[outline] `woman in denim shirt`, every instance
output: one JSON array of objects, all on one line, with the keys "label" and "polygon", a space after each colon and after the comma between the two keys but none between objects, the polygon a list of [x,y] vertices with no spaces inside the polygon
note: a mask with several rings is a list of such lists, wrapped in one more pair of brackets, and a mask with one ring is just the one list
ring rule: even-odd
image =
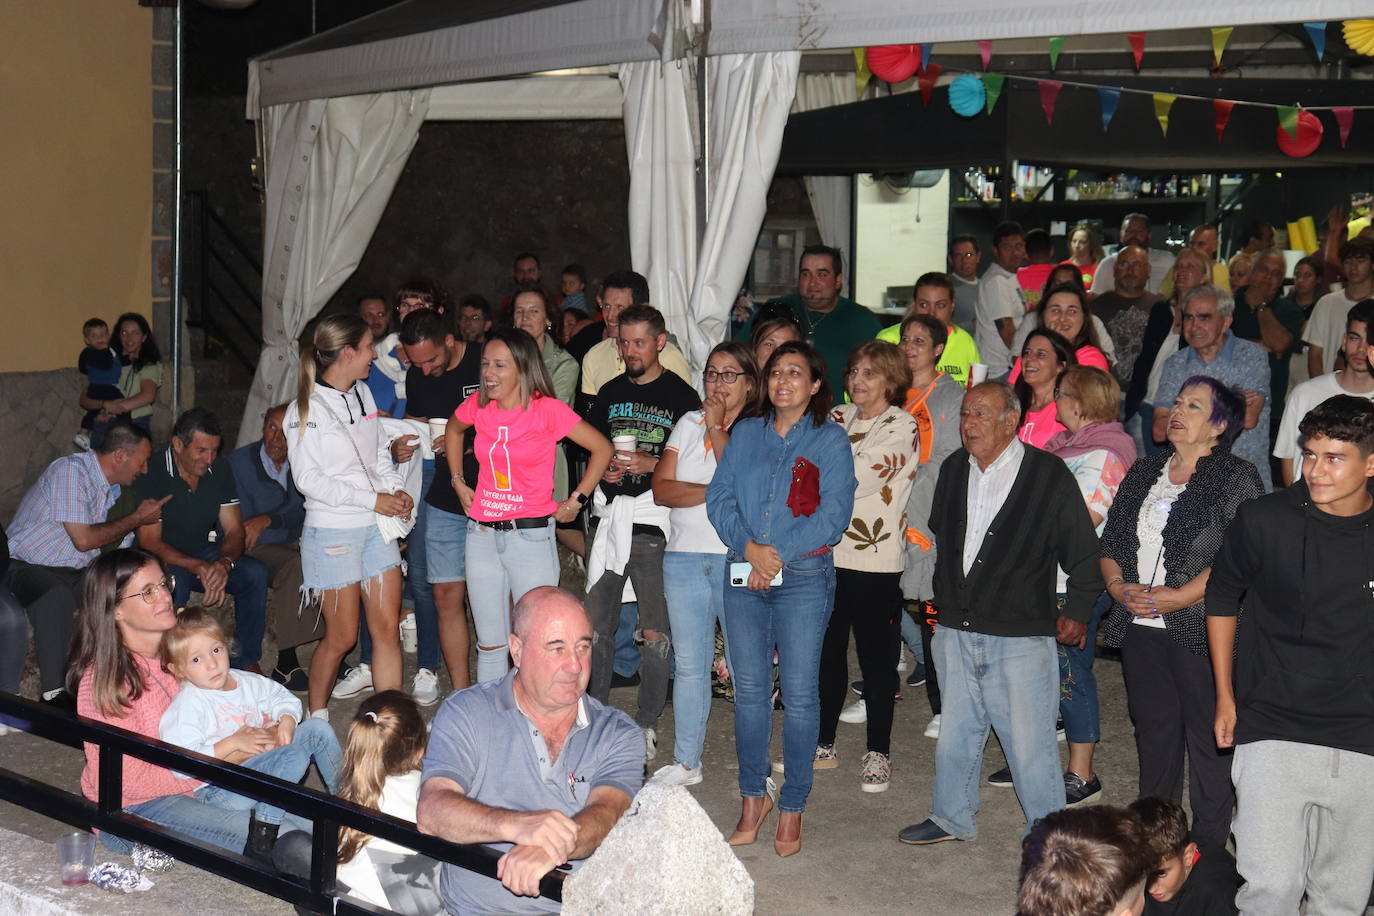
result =
[{"label": "woman in denim shirt", "polygon": [[[856,485],[851,449],[843,429],[828,420],[831,399],[824,362],[815,349],[802,341],[788,341],[774,350],[763,370],[762,416],[738,422],[707,492],[707,515],[729,551],[728,562],[751,564],[746,585],[726,589],[725,616],[736,690],[736,742],[743,804],[741,817],[729,844],[751,845],[773,805],[768,777],[772,716],[772,655],[777,649],[784,703],[784,764],[787,777],[781,792],[775,851],[786,857],[800,850],[803,810],[812,785],[812,764],[819,728],[818,682],[821,645],[833,604],[835,576],[831,549],[850,522]],[[781,572],[781,585],[769,585]]]}]

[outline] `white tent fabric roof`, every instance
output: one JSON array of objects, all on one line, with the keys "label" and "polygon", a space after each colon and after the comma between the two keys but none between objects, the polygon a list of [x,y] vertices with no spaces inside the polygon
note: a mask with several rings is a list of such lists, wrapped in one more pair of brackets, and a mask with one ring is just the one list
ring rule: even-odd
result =
[{"label": "white tent fabric roof", "polygon": [[917,42],[921,43],[1129,32],[1302,21],[1332,21],[1369,15],[1369,0],[1309,0],[1297,6],[1287,0],[1215,0],[1204,4],[1191,0],[1042,0],[1032,3],[1021,0],[749,0],[726,0],[711,5],[707,53],[718,54],[774,50],[843,48]]}]

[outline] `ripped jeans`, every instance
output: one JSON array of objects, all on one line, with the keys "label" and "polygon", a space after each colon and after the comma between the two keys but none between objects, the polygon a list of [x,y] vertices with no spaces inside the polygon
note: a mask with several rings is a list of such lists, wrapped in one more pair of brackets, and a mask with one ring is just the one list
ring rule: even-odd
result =
[{"label": "ripped jeans", "polygon": [[[666,541],[662,533],[653,534],[638,530],[633,533],[626,567],[620,576],[607,570],[588,590],[585,605],[594,633],[591,676],[588,692],[603,703],[607,701],[613,669],[614,641],[626,578],[633,583],[639,609],[639,623],[635,633],[636,644],[640,647],[641,673],[635,722],[642,728],[654,727],[665,705],[672,666],[670,627],[663,577]],[[643,630],[657,632],[661,638],[651,641],[643,640]],[[592,537],[605,535],[595,530]]]},{"label": "ripped jeans", "polygon": [[400,559],[398,543],[385,541],[375,523],[369,520],[367,525],[355,528],[325,528],[305,526],[302,532],[300,546],[303,580],[303,597],[316,600],[326,591],[339,589],[362,582],[364,591],[385,571],[399,565]]}]

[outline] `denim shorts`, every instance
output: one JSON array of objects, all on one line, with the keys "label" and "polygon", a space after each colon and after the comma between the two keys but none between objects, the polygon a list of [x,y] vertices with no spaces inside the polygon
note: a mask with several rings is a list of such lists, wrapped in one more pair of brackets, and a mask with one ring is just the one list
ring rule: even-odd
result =
[{"label": "denim shorts", "polygon": [[466,516],[449,512],[427,504],[427,528],[425,533],[427,556],[427,581],[432,584],[464,582],[466,578],[465,566],[466,538],[468,520]]},{"label": "denim shorts", "polygon": [[398,542],[387,543],[374,523],[358,528],[324,528],[305,526],[300,541],[304,589],[310,597],[323,591],[343,588],[358,583],[368,583],[389,569],[400,565]]}]

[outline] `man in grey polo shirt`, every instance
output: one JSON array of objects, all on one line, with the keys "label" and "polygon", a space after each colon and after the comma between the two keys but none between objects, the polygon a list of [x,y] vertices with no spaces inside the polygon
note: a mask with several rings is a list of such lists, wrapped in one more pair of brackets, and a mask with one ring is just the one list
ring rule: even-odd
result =
[{"label": "man in grey polo shirt", "polygon": [[453,693],[444,703],[434,721],[423,770],[418,816],[419,830],[456,843],[487,845],[504,853],[498,867],[499,881],[447,864],[443,869],[441,892],[448,914],[526,914],[559,912],[559,903],[539,896],[538,881],[558,866],[590,857],[627,808],[644,781],[643,735],[626,714],[587,696],[593,631],[582,605],[568,592],[549,586],[528,592],[514,608],[509,648],[516,667],[503,678]]}]

